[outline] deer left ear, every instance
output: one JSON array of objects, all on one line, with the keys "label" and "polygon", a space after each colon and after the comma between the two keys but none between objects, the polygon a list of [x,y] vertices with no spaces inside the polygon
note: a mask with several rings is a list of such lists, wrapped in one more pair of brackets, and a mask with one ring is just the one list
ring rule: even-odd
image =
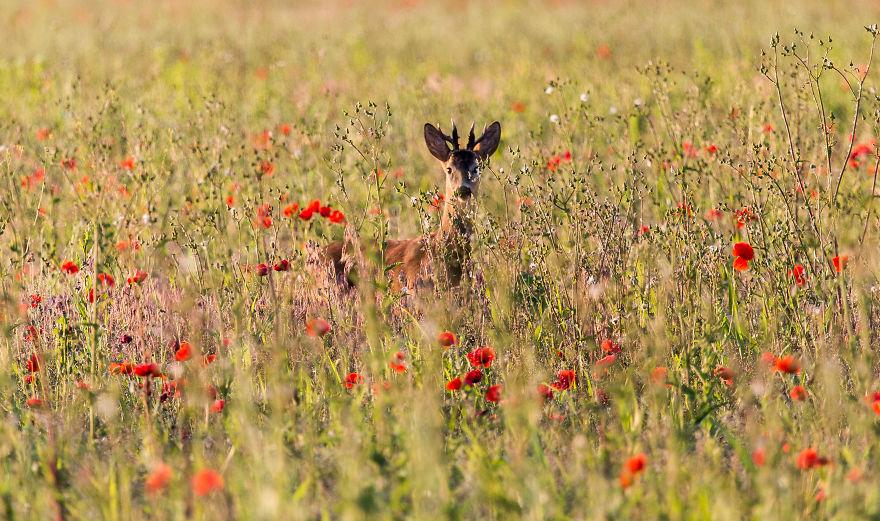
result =
[{"label": "deer left ear", "polygon": [[483,161],[487,159],[496,151],[500,141],[501,125],[497,120],[486,128],[482,136],[477,140],[473,149]]}]

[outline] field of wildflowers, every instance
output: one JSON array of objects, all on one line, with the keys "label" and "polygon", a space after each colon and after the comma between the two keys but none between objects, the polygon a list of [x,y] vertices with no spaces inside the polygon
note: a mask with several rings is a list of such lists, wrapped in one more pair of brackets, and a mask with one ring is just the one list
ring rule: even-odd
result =
[{"label": "field of wildflowers", "polygon": [[[879,101],[874,55],[880,6],[873,2],[512,0],[505,2],[391,0],[302,2],[214,0],[9,0],[0,14],[5,43],[0,47],[0,267],[2,274],[0,373],[0,519],[720,519],[880,519],[880,268]],[[427,121],[448,129],[451,117],[462,127],[502,122],[502,143],[483,171],[465,283],[406,292],[388,278],[382,246],[387,239],[425,235],[436,229],[445,203],[443,171],[427,151],[421,130]],[[316,249],[339,238],[357,245],[357,289],[343,292],[313,269]]]}]

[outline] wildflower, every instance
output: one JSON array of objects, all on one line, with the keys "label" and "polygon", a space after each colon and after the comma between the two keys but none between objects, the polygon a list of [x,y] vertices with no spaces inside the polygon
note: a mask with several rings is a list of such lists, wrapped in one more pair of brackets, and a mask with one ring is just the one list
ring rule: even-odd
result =
[{"label": "wildflower", "polygon": [[805,269],[803,265],[797,264],[790,271],[789,269],[788,275],[794,278],[795,285],[802,286],[806,285]]},{"label": "wildflower", "polygon": [[758,220],[758,218],[748,207],[744,207],[740,209],[735,211],[736,225],[738,229],[743,228],[747,223],[752,222]]},{"label": "wildflower", "polygon": [[189,342],[183,341],[185,342],[181,342],[178,348],[175,353],[175,359],[181,362],[186,361],[191,359],[192,355],[192,347]]},{"label": "wildflower", "polygon": [[524,103],[519,101],[516,101],[511,104],[511,110],[516,113],[520,113],[524,112],[526,107]]},{"label": "wildflower", "polygon": [[47,127],[36,129],[35,136],[38,141],[44,141],[49,138],[51,134],[51,130]]},{"label": "wildflower", "polygon": [[162,492],[173,477],[173,471],[169,466],[161,462],[156,464],[145,480],[145,487],[148,494],[153,495]]},{"label": "wildflower", "polygon": [[352,389],[356,385],[363,383],[364,379],[359,373],[355,372],[351,372],[345,377],[344,384],[347,389]]},{"label": "wildflower", "polygon": [[293,216],[298,210],[299,209],[299,205],[297,203],[293,203],[286,206],[285,207],[282,212],[284,216],[289,218]]},{"label": "wildflower", "polygon": [[267,264],[265,263],[260,263],[256,265],[255,270],[256,274],[261,277],[266,276],[269,274],[269,268]]},{"label": "wildflower", "polygon": [[537,386],[537,390],[539,397],[543,398],[545,401],[553,399],[554,393],[553,388],[546,384],[542,383]]},{"label": "wildflower", "polygon": [[643,453],[638,453],[627,460],[624,465],[620,475],[620,481],[621,487],[625,489],[632,485],[636,477],[646,469],[647,465],[647,456]]},{"label": "wildflower", "polygon": [[34,396],[26,400],[26,405],[30,408],[40,408],[44,406],[45,402],[41,398]]},{"label": "wildflower", "polygon": [[278,132],[286,136],[291,134],[291,125],[286,123],[283,123],[278,126]]},{"label": "wildflower", "polygon": [[830,463],[830,459],[824,456],[820,456],[816,450],[812,448],[806,448],[797,455],[796,460],[796,464],[799,469],[806,470],[823,466]]},{"label": "wildflower", "polygon": [[496,384],[489,387],[486,392],[485,397],[487,401],[495,403],[499,402],[501,398],[501,391],[502,387],[500,384]]},{"label": "wildflower", "polygon": [[765,123],[762,128],[762,132],[766,134],[774,132],[774,126],[770,123]]},{"label": "wildflower", "polygon": [[40,370],[41,364],[40,357],[34,352],[27,360],[25,364],[25,369],[30,373],[35,373]]},{"label": "wildflower", "polygon": [[99,273],[96,278],[99,283],[105,286],[109,287],[113,287],[115,284],[115,279],[111,275],[104,273]]},{"label": "wildflower", "polygon": [[224,409],[225,405],[225,400],[221,399],[217,399],[211,404],[210,408],[210,412],[217,414],[221,413]]},{"label": "wildflower", "polygon": [[397,373],[405,373],[407,369],[405,361],[405,353],[398,351],[393,358],[389,365],[392,370]]},{"label": "wildflower", "polygon": [[800,363],[791,355],[787,355],[775,359],[773,366],[775,371],[776,371],[788,374],[800,374]]},{"label": "wildflower", "polygon": [[134,338],[127,334],[122,334],[119,338],[119,342],[122,344],[128,344],[132,342]]},{"label": "wildflower", "polygon": [[764,465],[766,460],[765,450],[762,448],[757,448],[752,452],[751,457],[752,461],[755,465],[759,467]]},{"label": "wildflower", "polygon": [[75,170],[77,167],[77,162],[75,158],[66,158],[62,160],[61,165],[64,169],[69,170]]},{"label": "wildflower", "polygon": [[482,367],[489,368],[496,357],[494,350],[490,347],[484,346],[473,350],[466,355],[471,365],[478,368]]},{"label": "wildflower", "polygon": [[734,372],[729,368],[724,366],[718,365],[713,371],[713,375],[717,377],[727,386],[733,386]]},{"label": "wildflower", "polygon": [[450,391],[456,391],[460,390],[463,385],[462,377],[456,377],[448,381],[446,385],[446,389]]},{"label": "wildflower", "polygon": [[651,378],[652,382],[659,385],[667,383],[668,370],[666,367],[658,366],[653,369],[651,373]]},{"label": "wildflower", "polygon": [[161,371],[158,365],[154,363],[145,363],[134,366],[133,372],[136,376],[143,377],[161,377],[162,375]]},{"label": "wildflower", "polygon": [[596,53],[598,58],[605,60],[610,59],[612,55],[612,51],[610,47],[606,44],[600,44],[596,49]]},{"label": "wildflower", "polygon": [[320,216],[326,218],[330,216],[333,211],[331,207],[329,206],[323,206],[319,207],[318,212]]},{"label": "wildflower", "polygon": [[844,255],[842,256],[837,256],[833,257],[832,261],[834,268],[836,272],[841,273],[848,263],[849,256]]},{"label": "wildflower", "polygon": [[273,265],[273,270],[277,272],[283,272],[289,271],[290,267],[290,263],[287,259],[283,259]]},{"label": "wildflower", "polygon": [[704,147],[705,151],[712,155],[716,154],[718,151],[718,147],[714,143],[708,145]]},{"label": "wildflower", "polygon": [[61,266],[61,270],[65,273],[69,275],[73,275],[79,272],[79,266],[71,261],[67,260]]},{"label": "wildflower", "polygon": [[225,204],[226,204],[228,208],[232,208],[235,204],[235,200],[234,195],[230,194],[225,199]]},{"label": "wildflower", "polygon": [[704,213],[704,218],[709,221],[715,221],[721,219],[724,215],[722,211],[718,209],[714,208],[710,208]]},{"label": "wildflower", "polygon": [[333,210],[327,217],[330,222],[336,224],[340,224],[345,222],[345,217],[344,213],[338,210]]},{"label": "wildflower", "polygon": [[217,354],[208,354],[203,357],[202,364],[204,366],[210,365],[211,363],[215,362],[217,358]]},{"label": "wildflower", "polygon": [[323,319],[319,318],[309,319],[306,323],[306,332],[309,336],[316,337],[322,337],[328,333],[331,329],[330,323]]},{"label": "wildflower", "polygon": [[132,364],[125,362],[121,363],[110,363],[108,367],[108,371],[112,374],[121,375],[129,375],[133,373],[134,367]]},{"label": "wildflower", "polygon": [[688,141],[684,141],[682,144],[682,149],[685,156],[692,158],[697,156],[697,149],[692,143]]},{"label": "wildflower", "polygon": [[128,156],[120,162],[120,167],[126,170],[130,171],[134,169],[136,161],[133,156]]},{"label": "wildflower", "polygon": [[739,242],[734,244],[732,252],[734,257],[733,267],[739,271],[743,271],[748,270],[750,261],[754,259],[754,251],[750,244],[746,242]]},{"label": "wildflower", "polygon": [[794,401],[802,401],[806,400],[807,396],[807,392],[805,388],[800,385],[796,385],[790,390],[789,394],[790,398]]},{"label": "wildflower", "polygon": [[205,496],[214,492],[224,489],[224,481],[222,476],[216,471],[212,469],[204,469],[199,471],[192,477],[191,486],[193,491],[196,496]]},{"label": "wildflower", "polygon": [[30,302],[30,307],[34,309],[36,309],[42,301],[42,297],[37,294],[33,294],[29,296]]},{"label": "wildflower", "polygon": [[144,271],[140,270],[136,270],[135,273],[127,278],[127,282],[129,285],[138,284],[142,282],[147,278],[148,274]]},{"label": "wildflower", "polygon": [[483,376],[482,371],[478,369],[474,369],[466,373],[464,380],[465,385],[472,386],[477,383],[481,381]]},{"label": "wildflower", "polygon": [[599,368],[607,368],[611,366],[617,360],[617,355],[614,354],[610,354],[598,360],[595,365]]},{"label": "wildflower", "polygon": [[609,339],[605,339],[600,344],[602,351],[607,354],[617,354],[621,352],[621,348],[620,345]]},{"label": "wildflower", "polygon": [[576,380],[576,374],[574,370],[561,370],[557,372],[557,376],[556,381],[551,384],[551,387],[557,391],[563,391],[569,389]]},{"label": "wildflower", "polygon": [[438,342],[442,347],[447,348],[457,343],[456,337],[454,333],[447,331],[442,331],[438,336]]},{"label": "wildflower", "polygon": [[263,175],[267,176],[271,176],[275,171],[275,167],[273,163],[268,161],[263,161],[260,165],[260,170]]}]

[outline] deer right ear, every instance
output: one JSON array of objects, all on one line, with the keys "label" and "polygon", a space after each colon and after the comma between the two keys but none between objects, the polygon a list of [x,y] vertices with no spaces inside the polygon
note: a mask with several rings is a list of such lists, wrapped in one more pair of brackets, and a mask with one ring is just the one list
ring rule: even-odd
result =
[{"label": "deer right ear", "polygon": [[447,144],[446,138],[441,131],[429,123],[426,123],[424,127],[424,136],[427,147],[431,154],[437,159],[443,162],[448,161],[451,151]]}]

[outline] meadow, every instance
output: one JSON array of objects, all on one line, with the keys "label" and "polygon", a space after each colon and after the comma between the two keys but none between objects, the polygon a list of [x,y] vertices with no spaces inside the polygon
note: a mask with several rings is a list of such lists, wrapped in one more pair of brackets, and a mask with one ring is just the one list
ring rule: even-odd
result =
[{"label": "meadow", "polygon": [[[591,520],[880,519],[880,322],[878,173],[880,113],[875,53],[879,7],[875,2],[776,1],[354,0],[301,1],[179,0],[7,0],[0,11],[0,268],[2,272],[0,382],[0,519],[518,519]],[[432,233],[449,198],[440,166],[426,148],[422,126],[432,122],[448,132],[452,118],[461,129],[501,122],[501,144],[484,168],[473,219],[472,253],[463,284],[402,291],[383,267],[384,240]],[[357,245],[357,287],[349,292],[323,282],[313,263],[316,248],[343,237]]]}]

